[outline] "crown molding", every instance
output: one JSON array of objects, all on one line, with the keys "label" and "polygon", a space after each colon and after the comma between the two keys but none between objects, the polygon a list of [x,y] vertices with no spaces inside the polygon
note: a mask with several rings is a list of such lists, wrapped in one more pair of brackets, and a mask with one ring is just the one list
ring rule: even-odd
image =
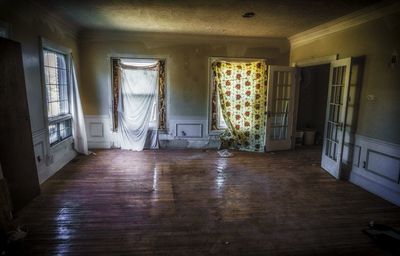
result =
[{"label": "crown molding", "polygon": [[333,20],[292,36],[288,37],[292,49],[296,48],[309,43],[333,33],[345,30],[365,23],[374,20],[381,18],[400,11],[400,2],[396,2],[390,1],[389,3],[385,1],[382,3],[376,4],[360,10],[341,17],[337,19]]}]

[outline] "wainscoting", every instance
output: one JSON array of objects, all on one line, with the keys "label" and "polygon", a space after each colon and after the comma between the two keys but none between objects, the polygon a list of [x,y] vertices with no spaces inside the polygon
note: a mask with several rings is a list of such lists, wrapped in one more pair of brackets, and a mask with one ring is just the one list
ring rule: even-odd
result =
[{"label": "wainscoting", "polygon": [[107,149],[113,147],[112,140],[111,123],[108,116],[100,115],[87,115],[83,118],[85,118],[85,123],[89,149]]},{"label": "wainscoting", "polygon": [[[218,148],[219,142],[215,136],[209,136],[207,127],[207,120],[196,117],[173,117],[168,120],[166,132],[161,131],[159,137],[160,143],[160,147],[165,148]],[[111,121],[109,117],[105,115],[85,115],[85,123],[87,132],[89,149],[105,149],[114,147],[116,144],[114,138],[115,134],[111,130]]]},{"label": "wainscoting", "polygon": [[[400,206],[400,145],[394,144],[379,140],[360,135],[356,135],[354,144],[344,148],[344,162],[348,162],[351,158],[352,165],[349,180],[353,183],[399,206]],[[349,152],[349,148],[353,148],[353,150]]]},{"label": "wainscoting", "polygon": [[33,132],[33,142],[36,162],[38,173],[39,183],[41,184],[58,171],[65,165],[70,161],[77,155],[72,146],[73,141],[72,137],[65,140],[55,145],[48,149],[47,143],[48,137],[47,133],[47,129],[42,129],[37,131]]}]

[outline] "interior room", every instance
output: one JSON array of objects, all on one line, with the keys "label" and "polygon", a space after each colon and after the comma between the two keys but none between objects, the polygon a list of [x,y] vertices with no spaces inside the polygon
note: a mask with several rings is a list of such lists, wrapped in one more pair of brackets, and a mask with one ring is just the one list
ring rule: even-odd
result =
[{"label": "interior room", "polygon": [[258,1],[254,0],[192,1],[127,1],[2,0],[0,7],[0,255],[400,255],[400,63],[400,2],[393,0],[312,0]]},{"label": "interior room", "polygon": [[[299,94],[297,126],[296,130],[300,133],[298,144],[301,145],[314,145],[316,144],[321,145],[324,131],[326,102],[328,93],[329,76],[330,64],[322,64],[324,65],[319,65],[300,68],[301,79],[299,87]],[[304,132],[308,133],[304,137]]]}]

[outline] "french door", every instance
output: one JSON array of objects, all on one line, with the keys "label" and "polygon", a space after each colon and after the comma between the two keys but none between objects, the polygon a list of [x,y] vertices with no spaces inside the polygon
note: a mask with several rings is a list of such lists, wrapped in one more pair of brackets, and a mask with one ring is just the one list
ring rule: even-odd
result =
[{"label": "french door", "polygon": [[321,167],[336,178],[340,178],[341,172],[341,167],[345,129],[349,88],[351,68],[351,58],[347,58],[331,62],[327,101],[325,126],[323,143]]},{"label": "french door", "polygon": [[292,146],[293,123],[295,92],[295,80],[296,68],[281,66],[270,66],[269,69],[268,85],[267,104],[266,131],[266,151],[289,150]]}]

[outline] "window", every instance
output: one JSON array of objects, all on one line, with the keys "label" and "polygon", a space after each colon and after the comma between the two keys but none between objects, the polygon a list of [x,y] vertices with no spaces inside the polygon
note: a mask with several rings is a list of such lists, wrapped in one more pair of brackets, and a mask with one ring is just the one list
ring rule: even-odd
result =
[{"label": "window", "polygon": [[[165,60],[151,59],[119,58],[112,58],[112,80],[113,104],[112,108],[113,116],[113,131],[118,132],[118,109],[120,106],[121,96],[128,97],[134,101],[130,102],[145,102],[151,98],[149,116],[149,127],[154,130],[164,130],[166,117],[165,96],[166,85],[165,82]],[[149,90],[149,88],[146,84],[150,82],[157,84],[157,89],[154,91]],[[135,87],[129,86],[129,84],[135,84]],[[125,83],[126,87],[121,85]]]},{"label": "window", "polygon": [[[232,58],[221,58],[212,57],[210,60],[210,105],[210,132],[219,132],[228,128],[224,118],[219,95],[219,89],[216,85],[214,70],[212,67],[214,65],[221,62],[231,63],[232,67],[229,67],[229,70],[225,70],[223,73],[223,79],[228,79],[227,83],[231,86],[233,91],[237,93],[241,93],[241,98],[243,99],[247,98],[250,100],[250,96],[246,94],[247,92],[242,90],[246,87],[246,88],[254,83],[255,79],[252,75],[252,71],[242,72],[238,72],[243,69],[237,67],[242,66],[244,71],[244,68],[250,65],[250,63],[260,61],[266,61],[262,59],[254,59]],[[235,106],[238,111],[244,106],[248,107],[253,105],[252,104],[253,101],[247,101],[246,105],[240,106]],[[226,108],[232,107],[228,102]],[[227,114],[228,114],[232,111],[228,111]],[[237,74],[233,76],[231,74]],[[240,102],[244,104],[246,102]]]},{"label": "window", "polygon": [[227,125],[224,119],[221,106],[220,101],[218,94],[218,88],[216,88],[217,96],[217,110],[218,108],[217,115],[217,128],[220,130],[226,129],[227,127]]},{"label": "window", "polygon": [[45,78],[47,113],[49,127],[49,141],[51,146],[62,141],[71,136],[72,136],[71,123],[71,119],[69,101],[69,91],[68,76],[67,59],[66,55],[49,49],[43,48],[43,71]]},{"label": "window", "polygon": [[120,62],[122,70],[124,70],[122,78],[123,82],[126,78],[126,82],[129,84],[136,85],[131,90],[127,90],[128,86],[122,92],[124,95],[124,97],[128,97],[134,101],[132,102],[140,102],[142,103],[151,98],[150,111],[149,127],[157,130],[158,118],[158,90],[153,91],[148,89],[148,84],[153,83],[157,85],[158,88],[158,69],[157,65],[159,60],[143,59],[121,59]]},{"label": "window", "polygon": [[4,22],[1,22],[0,20],[0,37],[7,38],[9,38],[10,25]]}]

